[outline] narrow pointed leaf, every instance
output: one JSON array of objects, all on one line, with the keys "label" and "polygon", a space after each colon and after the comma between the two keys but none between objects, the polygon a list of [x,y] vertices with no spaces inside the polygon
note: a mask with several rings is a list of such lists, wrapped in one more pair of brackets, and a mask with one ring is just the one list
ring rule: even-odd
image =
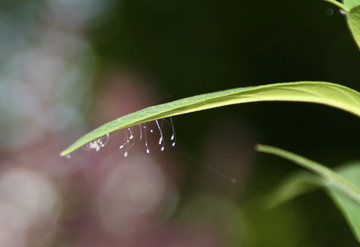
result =
[{"label": "narrow pointed leaf", "polygon": [[257,151],[272,154],[289,160],[300,166],[301,166],[317,174],[326,180],[327,182],[325,186],[329,188],[333,188],[337,190],[341,193],[346,195],[360,205],[360,188],[343,176],[329,168],[314,161],[308,159],[301,156],[282,149],[270,146],[258,144],[255,148]]},{"label": "narrow pointed leaf", "polygon": [[[329,196],[331,198],[342,214],[350,227],[357,241],[360,242],[360,204],[348,196],[347,194],[328,183],[326,179],[306,171],[298,171],[292,174],[286,179],[279,184],[267,199],[266,204],[267,208],[273,208],[294,198],[310,192],[317,188],[323,187]],[[360,161],[355,161],[339,166],[334,170],[341,176],[342,176],[355,186],[360,188]]]},{"label": "narrow pointed leaf", "polygon": [[59,155],[64,156],[93,140],[101,137],[111,132],[138,124],[172,116],[204,110],[229,105],[253,102],[270,101],[281,101],[304,102],[323,104],[344,110],[360,117],[360,93],[347,87],[336,84],[324,82],[294,82],[292,83],[280,83],[261,86],[240,88],[227,90],[190,97],[175,101],[146,108],[142,110],[129,114],[107,123],[92,131],[79,139]]}]

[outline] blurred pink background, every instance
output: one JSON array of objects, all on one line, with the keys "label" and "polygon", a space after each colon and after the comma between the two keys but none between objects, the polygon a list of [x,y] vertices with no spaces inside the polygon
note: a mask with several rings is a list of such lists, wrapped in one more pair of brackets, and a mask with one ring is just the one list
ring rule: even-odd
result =
[{"label": "blurred pink background", "polygon": [[[134,247],[141,246],[192,247],[239,246],[246,242],[246,222],[241,204],[239,204],[249,186],[254,165],[254,154],[252,150],[255,130],[245,121],[240,123],[231,119],[218,119],[201,144],[199,158],[189,157],[179,135],[176,147],[171,147],[171,125],[161,121],[165,139],[165,149],[162,153],[158,144],[159,132],[154,122],[147,125],[147,136],[150,147],[150,154],[146,154],[144,139],[140,142],[138,125],[132,128],[136,140],[127,158],[119,147],[124,141],[125,130],[112,133],[105,146],[98,151],[81,149],[71,154],[70,160],[59,156],[60,152],[82,135],[104,123],[140,109],[160,103],[158,99],[167,94],[152,81],[151,76],[130,65],[99,71],[98,60],[86,36],[89,29],[106,21],[107,16],[101,15],[105,10],[110,16],[114,2],[110,0],[47,0],[41,5],[24,4],[25,11],[38,10],[37,19],[23,20],[35,35],[31,38],[20,32],[9,36],[6,62],[2,61],[0,78],[1,110],[0,124],[1,128],[0,207],[0,247],[54,246],[59,247]],[[16,21],[2,18],[0,24],[11,29]],[[195,172],[188,168],[196,163],[201,171]],[[186,199],[182,197],[182,191],[187,191]],[[177,125],[174,117],[175,131]],[[98,18],[95,25],[94,18]]]}]

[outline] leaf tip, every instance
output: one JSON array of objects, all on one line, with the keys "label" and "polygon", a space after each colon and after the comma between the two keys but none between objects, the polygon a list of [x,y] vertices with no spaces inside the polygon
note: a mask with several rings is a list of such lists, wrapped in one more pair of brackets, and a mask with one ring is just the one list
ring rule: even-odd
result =
[{"label": "leaf tip", "polygon": [[262,145],[257,143],[254,145],[254,149],[259,152],[263,151],[262,150]]},{"label": "leaf tip", "polygon": [[59,156],[63,157],[68,155],[68,152],[65,150],[61,152]]}]

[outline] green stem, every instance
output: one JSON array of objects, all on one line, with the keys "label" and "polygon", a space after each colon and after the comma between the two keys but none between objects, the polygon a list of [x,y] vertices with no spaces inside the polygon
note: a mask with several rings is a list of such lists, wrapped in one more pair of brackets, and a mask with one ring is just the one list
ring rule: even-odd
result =
[{"label": "green stem", "polygon": [[292,153],[291,152],[274,147],[265,145],[257,144],[255,147],[256,150],[260,152],[267,153],[279,156],[289,160],[305,168],[310,170],[324,178],[329,181],[333,185],[345,193],[360,204],[360,189],[345,178],[339,174],[328,168],[327,167],[308,159],[296,154]]},{"label": "green stem", "polygon": [[331,3],[335,5],[346,12],[347,13],[349,13],[350,9],[343,4],[337,1],[333,0],[323,0],[330,3]]}]

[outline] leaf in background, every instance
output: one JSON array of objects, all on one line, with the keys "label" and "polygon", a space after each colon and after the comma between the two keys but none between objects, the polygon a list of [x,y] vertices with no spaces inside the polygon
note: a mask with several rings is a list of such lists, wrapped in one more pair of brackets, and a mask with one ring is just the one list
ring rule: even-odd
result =
[{"label": "leaf in background", "polygon": [[289,160],[300,166],[301,166],[317,174],[323,178],[327,181],[325,186],[329,188],[330,187],[339,190],[339,192],[344,194],[356,201],[360,206],[360,187],[355,185],[347,179],[324,165],[320,164],[301,156],[279,148],[265,145],[257,144],[255,147],[256,151],[272,154]]},{"label": "leaf in background", "polygon": [[343,0],[343,4],[350,9],[357,5],[360,5],[360,0]]},{"label": "leaf in background", "polygon": [[360,5],[358,5],[350,10],[348,17],[348,21],[350,29],[355,40],[360,50]]},{"label": "leaf in background", "polygon": [[341,9],[347,13],[347,19],[349,27],[354,38],[359,48],[360,48],[360,0],[345,0],[343,1],[344,5],[339,2],[335,0],[323,0],[333,4]]},{"label": "leaf in background", "polygon": [[[328,187],[327,191],[329,195],[334,202],[342,213],[352,230],[354,235],[358,242],[360,242],[360,205],[356,202],[344,194],[334,188]],[[340,174],[354,184],[355,186],[360,187],[360,161],[355,161],[350,163],[343,165],[336,169],[338,172]]]},{"label": "leaf in background", "polygon": [[[324,188],[329,196],[341,212],[351,229],[358,242],[360,242],[360,205],[340,190],[333,187],[326,183],[325,179],[306,171],[297,171],[279,184],[267,199],[268,208],[273,208],[296,197],[312,191],[320,187]],[[344,164],[336,168],[336,172],[356,186],[360,188],[360,161],[355,161],[350,163]]]},{"label": "leaf in background", "polygon": [[308,171],[299,170],[301,171],[296,171],[288,176],[278,184],[270,195],[266,197],[265,204],[265,209],[271,209],[302,195],[313,191],[323,186],[324,180],[320,177]]},{"label": "leaf in background", "polygon": [[281,101],[304,102],[323,104],[349,112],[360,117],[360,93],[347,87],[336,84],[324,82],[295,82],[291,83],[280,83],[261,86],[240,88],[227,90],[190,97],[175,101],[150,107],[124,116],[105,124],[85,135],[79,139],[60,154],[62,157],[95,139],[99,138],[111,132],[138,124],[172,116],[204,110],[223,106],[243,103],[267,101]]},{"label": "leaf in background", "polygon": [[[295,197],[296,196],[305,193],[307,189],[303,186],[309,183],[316,185],[321,185],[326,188],[329,195],[342,213],[353,232],[358,242],[360,242],[360,162],[354,162],[342,167],[336,172],[322,165],[290,152],[277,148],[258,144],[255,149],[258,151],[273,154],[290,160],[299,165],[314,172],[322,177],[318,182],[316,178],[309,176],[309,174],[294,176],[284,184],[280,186],[280,190],[274,194],[278,196],[273,199],[273,204],[280,203]],[[284,189],[286,185],[291,186],[290,188]]]}]

